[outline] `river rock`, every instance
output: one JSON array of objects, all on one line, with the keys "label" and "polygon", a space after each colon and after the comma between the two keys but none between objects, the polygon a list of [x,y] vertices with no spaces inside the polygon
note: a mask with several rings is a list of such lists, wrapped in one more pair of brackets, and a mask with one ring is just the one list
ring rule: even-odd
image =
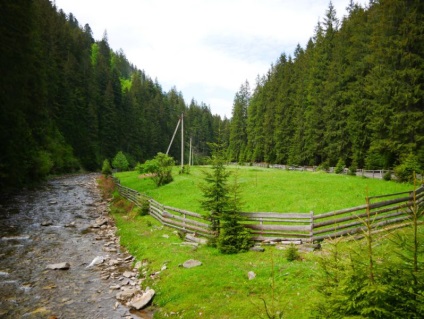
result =
[{"label": "river rock", "polygon": [[99,217],[101,218],[96,219],[94,223],[93,223],[91,227],[94,228],[102,228],[100,227],[104,226],[108,224],[108,219],[103,217]]},{"label": "river rock", "polygon": [[192,268],[202,265],[202,262],[198,261],[199,260],[190,259],[183,263],[183,267],[186,268]]},{"label": "river rock", "polygon": [[93,266],[96,265],[103,263],[105,259],[104,258],[103,256],[96,256],[93,260],[87,267],[88,268]]},{"label": "river rock", "polygon": [[48,264],[46,267],[46,269],[59,270],[66,270],[70,268],[70,264],[66,262],[62,262],[60,263],[52,264]]},{"label": "river rock", "polygon": [[124,290],[121,291],[117,293],[116,298],[117,299],[123,301],[127,300],[131,298],[137,293],[137,289],[135,289],[135,287],[126,288],[125,286]]},{"label": "river rock", "polygon": [[150,303],[155,294],[155,291],[152,289],[148,289],[141,295],[143,296],[134,299],[129,305],[137,310],[139,310],[143,308]]},{"label": "river rock", "polygon": [[129,271],[125,271],[123,274],[124,277],[128,278],[135,277],[136,275],[136,273]]}]

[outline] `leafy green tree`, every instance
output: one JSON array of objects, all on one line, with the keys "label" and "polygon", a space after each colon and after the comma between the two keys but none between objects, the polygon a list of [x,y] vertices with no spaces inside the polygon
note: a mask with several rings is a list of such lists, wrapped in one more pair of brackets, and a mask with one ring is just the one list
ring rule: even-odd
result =
[{"label": "leafy green tree", "polygon": [[114,158],[112,162],[113,167],[121,171],[125,171],[128,170],[129,165],[128,161],[126,157],[123,153],[122,151],[119,151]]},{"label": "leafy green tree", "polygon": [[147,160],[142,166],[142,173],[148,173],[152,174],[152,178],[158,187],[169,183],[173,181],[172,173],[172,169],[175,164],[175,162],[173,158],[163,153],[159,152],[152,160]]}]

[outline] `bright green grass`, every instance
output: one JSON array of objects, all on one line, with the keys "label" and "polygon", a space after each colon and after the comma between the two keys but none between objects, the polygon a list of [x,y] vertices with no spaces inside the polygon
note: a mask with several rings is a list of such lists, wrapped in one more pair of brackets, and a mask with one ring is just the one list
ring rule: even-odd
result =
[{"label": "bright green grass", "polygon": [[[361,177],[331,174],[320,172],[302,172],[252,167],[229,167],[228,170],[238,174],[238,180],[241,186],[243,202],[243,211],[250,212],[307,212],[322,213],[334,210],[357,206],[364,204],[367,192],[371,196],[403,192],[412,190],[412,185]],[[123,185],[144,193],[163,204],[196,212],[203,213],[200,203],[202,195],[199,185],[204,182],[204,175],[201,170],[211,169],[207,167],[191,167],[189,175],[177,175],[177,169],[174,169],[174,181],[158,189],[150,178],[141,178],[137,172],[127,172],[116,174]]]},{"label": "bright green grass", "polygon": [[[159,271],[165,263],[168,268],[161,272],[156,280],[146,280],[142,285],[152,287],[157,292],[153,304],[159,308],[154,318],[187,318],[231,319],[260,318],[265,314],[262,297],[271,305],[272,295],[272,260],[274,260],[276,309],[284,311],[284,318],[308,318],[311,304],[319,297],[313,286],[312,279],[316,273],[315,257],[311,254],[302,254],[304,261],[287,262],[284,256],[284,251],[269,246],[264,253],[250,252],[233,255],[222,255],[214,248],[203,246],[196,249],[181,245],[181,240],[172,229],[162,226],[150,216],[138,217],[130,219],[123,215],[115,213],[114,215],[121,242],[137,260],[149,261],[148,269],[150,273]],[[199,268],[186,269],[178,266],[189,259],[197,259],[203,263]],[[248,280],[248,271],[255,271],[256,279]],[[165,233],[169,238],[164,237]]]},{"label": "bright green grass", "polygon": [[[285,319],[300,319],[311,317],[311,307],[322,298],[316,290],[314,282],[320,272],[317,265],[317,255],[313,253],[301,253],[302,261],[287,262],[283,251],[269,245],[264,253],[250,252],[233,255],[223,255],[213,248],[202,246],[197,249],[181,245],[181,241],[173,229],[162,226],[150,216],[130,218],[122,213],[114,213],[121,242],[137,260],[148,261],[148,271],[152,273],[160,270],[165,263],[168,267],[154,280],[147,279],[142,285],[153,287],[157,293],[154,299],[154,305],[158,307],[155,318],[213,319],[266,318],[262,297],[272,306],[272,294],[276,297],[275,310],[283,310]],[[239,180],[244,191],[245,211],[307,212],[313,210],[319,213],[363,204],[368,189],[369,195],[388,194],[411,190],[412,186],[377,180],[321,173],[301,172],[289,172],[279,170],[244,167],[239,169],[231,168],[239,173]],[[117,174],[122,184],[144,193],[165,204],[201,213],[199,201],[202,195],[198,185],[203,182],[201,168],[191,168],[191,175],[174,175],[174,182],[158,189],[150,179],[140,179],[138,173],[130,172]],[[198,268],[186,269],[178,266],[188,259],[198,259],[204,264]],[[249,281],[247,275],[250,270],[256,272],[256,278]],[[272,287],[273,260],[274,262],[275,291]]]}]

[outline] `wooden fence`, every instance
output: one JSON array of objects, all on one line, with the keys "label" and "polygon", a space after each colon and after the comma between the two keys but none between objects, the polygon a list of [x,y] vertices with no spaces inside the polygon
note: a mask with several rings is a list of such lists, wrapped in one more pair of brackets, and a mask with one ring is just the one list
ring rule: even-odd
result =
[{"label": "wooden fence", "polygon": [[[243,219],[242,224],[251,231],[253,239],[260,242],[270,241],[287,242],[308,243],[349,235],[360,237],[366,229],[367,222],[375,232],[390,227],[402,227],[409,224],[414,203],[419,206],[422,211],[424,207],[424,185],[414,192],[408,192],[370,197],[368,203],[357,207],[343,209],[322,214],[306,213],[283,213],[261,212],[255,213],[245,212],[241,213]],[[116,178],[115,183],[120,195],[142,208],[147,202],[149,206],[149,214],[164,225],[174,228],[186,233],[195,233],[200,236],[209,238],[215,235],[210,228],[210,222],[207,217],[200,214],[164,205],[136,191],[121,185]]]}]

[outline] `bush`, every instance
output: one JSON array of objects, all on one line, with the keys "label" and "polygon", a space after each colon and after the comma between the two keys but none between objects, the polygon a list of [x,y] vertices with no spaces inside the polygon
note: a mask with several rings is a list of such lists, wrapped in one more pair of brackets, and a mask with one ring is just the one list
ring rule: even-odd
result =
[{"label": "bush", "polygon": [[143,199],[141,202],[141,206],[139,210],[139,215],[141,216],[145,216],[149,214],[150,206],[150,204],[148,200],[147,199]]},{"label": "bush", "polygon": [[329,161],[324,161],[326,162],[321,163],[317,168],[318,171],[322,171],[329,172],[330,166],[328,162]]},{"label": "bush", "polygon": [[292,262],[290,261],[295,261],[300,259],[300,255],[299,254],[298,249],[292,242],[289,247],[285,252],[285,256],[287,261]]},{"label": "bush", "polygon": [[383,179],[386,181],[390,181],[391,179],[392,173],[391,171],[387,171],[383,176]]},{"label": "bush", "polygon": [[174,166],[175,162],[173,158],[163,153],[159,152],[155,157],[155,158],[151,160],[147,160],[143,165],[137,165],[138,169],[140,173],[152,173],[152,178],[157,186],[161,186],[169,183],[173,181],[172,172],[172,167]]},{"label": "bush", "polygon": [[339,159],[335,168],[335,173],[338,174],[342,174],[344,172],[345,164],[343,160],[341,159]]},{"label": "bush", "polygon": [[422,170],[421,169],[417,156],[413,155],[414,154],[410,154],[402,161],[404,162],[394,168],[394,173],[396,177],[398,182],[408,182],[412,183],[414,179],[414,171],[416,174],[420,174]]},{"label": "bush", "polygon": [[120,171],[124,171],[128,170],[129,164],[126,157],[123,153],[122,151],[119,151],[114,158],[112,163],[113,167],[119,170]]},{"label": "bush", "polygon": [[357,170],[357,164],[355,160],[351,163],[351,167],[350,165],[348,172],[348,175],[355,176],[356,176]]},{"label": "bush", "polygon": [[106,176],[110,176],[112,173],[112,171],[109,160],[107,159],[106,158],[103,162],[102,169],[102,174]]}]

